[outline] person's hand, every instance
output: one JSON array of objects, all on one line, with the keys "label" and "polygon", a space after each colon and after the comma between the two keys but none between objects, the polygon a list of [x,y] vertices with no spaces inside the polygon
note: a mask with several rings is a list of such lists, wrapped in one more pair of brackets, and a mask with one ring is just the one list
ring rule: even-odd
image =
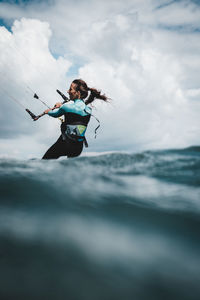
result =
[{"label": "person's hand", "polygon": [[62,104],[61,102],[57,102],[54,106],[54,108],[59,108],[63,105]]},{"label": "person's hand", "polygon": [[52,110],[50,107],[48,110],[47,108],[44,112],[44,114],[48,114],[48,112]]}]

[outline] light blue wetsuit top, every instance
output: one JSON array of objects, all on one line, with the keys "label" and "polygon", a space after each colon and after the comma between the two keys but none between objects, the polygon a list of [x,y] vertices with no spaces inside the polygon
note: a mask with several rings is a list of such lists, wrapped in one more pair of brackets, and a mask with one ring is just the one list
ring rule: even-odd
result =
[{"label": "light blue wetsuit top", "polygon": [[84,116],[91,115],[92,111],[92,109],[86,105],[84,101],[81,99],[76,99],[73,101],[71,101],[63,104],[60,108],[56,109],[53,110],[48,112],[48,115],[56,118],[66,114],[71,113],[77,114],[81,116]]}]

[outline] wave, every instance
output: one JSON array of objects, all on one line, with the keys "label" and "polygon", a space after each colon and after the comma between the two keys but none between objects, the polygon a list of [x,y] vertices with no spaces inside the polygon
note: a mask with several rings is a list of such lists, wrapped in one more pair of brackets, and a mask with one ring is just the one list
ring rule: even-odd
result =
[{"label": "wave", "polygon": [[200,175],[200,154],[199,147],[192,147],[185,149],[177,150],[148,151],[141,153],[131,154],[119,153],[103,154],[103,155],[88,157],[82,157],[71,159],[62,158],[58,160],[45,161],[41,160],[35,160],[23,161],[11,159],[0,160],[0,167],[1,193],[4,197],[5,201],[18,198],[23,199],[27,197],[35,202],[39,199],[48,199],[48,203],[55,202],[52,200],[55,196],[59,199],[64,199],[67,194],[68,199],[85,198],[96,201],[106,198],[115,199],[129,199],[126,201],[131,201],[148,205],[151,204],[161,208],[187,210],[198,212],[200,211],[199,197]]},{"label": "wave", "polygon": [[1,255],[0,266],[0,299],[70,299],[85,300],[104,299],[117,300],[123,298],[128,300],[137,299],[187,299],[198,300],[200,295],[199,281],[200,273],[199,265],[200,257],[199,227],[200,223],[200,147],[195,146],[184,149],[171,149],[129,154],[125,153],[109,153],[92,156],[84,156],[71,159],[61,158],[57,160],[45,161],[36,159],[32,160],[0,159],[0,233]]}]

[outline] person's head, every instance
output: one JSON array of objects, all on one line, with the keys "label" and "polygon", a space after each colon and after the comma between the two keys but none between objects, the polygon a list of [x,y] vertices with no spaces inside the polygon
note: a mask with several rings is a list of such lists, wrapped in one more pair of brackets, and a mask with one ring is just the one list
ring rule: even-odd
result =
[{"label": "person's head", "polygon": [[71,84],[68,92],[71,100],[79,99],[83,99],[87,98],[89,90],[90,92],[90,94],[88,98],[85,103],[88,104],[94,101],[96,99],[94,98],[100,99],[104,101],[107,101],[108,99],[105,95],[101,94],[101,92],[100,91],[93,88],[89,88],[86,83],[86,82],[81,79],[75,79]]},{"label": "person's head", "polygon": [[77,90],[77,85],[73,82],[72,82],[68,91],[69,97],[70,95],[70,100],[80,99],[81,97],[80,91]]}]

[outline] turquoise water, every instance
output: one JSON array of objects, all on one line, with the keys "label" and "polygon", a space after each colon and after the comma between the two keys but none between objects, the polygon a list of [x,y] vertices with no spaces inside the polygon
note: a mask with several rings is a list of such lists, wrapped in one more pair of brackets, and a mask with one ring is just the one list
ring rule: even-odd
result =
[{"label": "turquoise water", "polygon": [[113,153],[90,157],[82,157],[70,159],[63,158],[55,161],[0,159],[0,168],[0,299],[62,299],[79,300],[158,299],[200,299],[200,147],[191,147],[186,149],[154,151],[133,154]]}]

